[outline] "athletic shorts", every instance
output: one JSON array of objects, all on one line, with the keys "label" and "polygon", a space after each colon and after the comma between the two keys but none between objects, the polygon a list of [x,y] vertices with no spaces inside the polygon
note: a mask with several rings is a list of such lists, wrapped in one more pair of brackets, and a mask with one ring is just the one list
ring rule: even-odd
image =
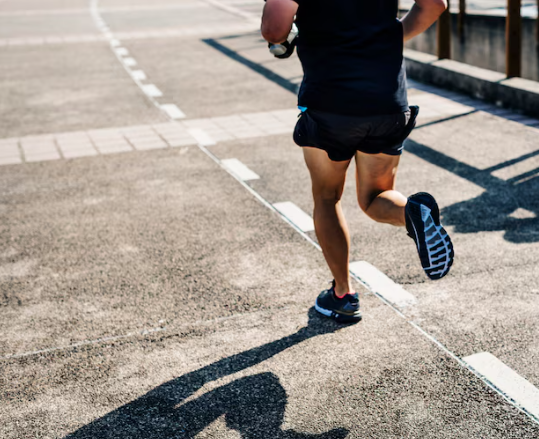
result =
[{"label": "athletic shorts", "polygon": [[357,151],[369,154],[379,154],[398,155],[402,154],[404,142],[414,128],[419,109],[417,106],[412,106],[407,112],[389,115],[361,117],[342,115],[307,109],[301,113],[295,128],[293,137],[296,144],[302,147],[315,147],[326,151],[330,159],[334,161],[347,161],[354,157]]}]

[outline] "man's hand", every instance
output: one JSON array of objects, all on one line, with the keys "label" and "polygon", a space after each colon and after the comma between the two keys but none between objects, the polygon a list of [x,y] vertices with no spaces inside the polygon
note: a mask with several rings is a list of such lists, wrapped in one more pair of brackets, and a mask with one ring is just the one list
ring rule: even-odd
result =
[{"label": "man's hand", "polygon": [[267,0],[263,12],[261,30],[263,38],[273,44],[278,44],[286,41],[290,33],[298,7],[297,3],[292,0]]},{"label": "man's hand", "polygon": [[415,3],[408,13],[401,20],[403,26],[405,42],[420,34],[429,28],[439,17],[443,13],[447,7],[447,0],[416,0]]}]

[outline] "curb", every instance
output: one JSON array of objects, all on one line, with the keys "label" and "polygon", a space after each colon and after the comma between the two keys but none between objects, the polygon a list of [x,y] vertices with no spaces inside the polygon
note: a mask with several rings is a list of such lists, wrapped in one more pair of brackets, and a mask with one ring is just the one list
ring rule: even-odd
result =
[{"label": "curb", "polygon": [[497,72],[446,59],[439,60],[436,56],[408,49],[404,49],[404,55],[406,62],[407,75],[413,79],[470,95],[503,107],[510,108],[534,117],[539,117],[539,82],[529,80],[521,78],[508,78],[502,73]]}]

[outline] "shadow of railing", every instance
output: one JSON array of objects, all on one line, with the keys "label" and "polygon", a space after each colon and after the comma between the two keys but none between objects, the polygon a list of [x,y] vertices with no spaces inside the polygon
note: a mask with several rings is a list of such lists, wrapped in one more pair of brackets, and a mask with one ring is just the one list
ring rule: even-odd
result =
[{"label": "shadow of railing", "polygon": [[[479,186],[483,187],[486,191],[478,197],[448,206],[442,209],[441,213],[445,225],[453,225],[457,233],[474,233],[484,231],[505,231],[504,237],[508,242],[518,243],[539,241],[539,196],[539,168],[507,180],[503,180],[491,174],[492,172],[515,164],[539,154],[539,150],[483,170],[461,162],[440,152],[408,139],[406,146],[407,151],[423,159]],[[518,218],[510,216],[519,208],[531,212],[533,217],[527,218]]]},{"label": "shadow of railing", "polygon": [[[295,94],[298,90],[298,84],[293,82],[286,78],[274,72],[260,63],[255,62],[238,53],[238,52],[228,47],[216,39],[203,39],[202,41],[232,59],[240,63],[263,76],[281,87]],[[272,60],[282,61],[271,56],[268,51],[268,60],[274,61]],[[242,36],[232,36],[228,38],[239,38]],[[225,40],[227,38],[221,38],[221,40]],[[268,43],[260,43],[264,45]]]},{"label": "shadow of railing", "polygon": [[287,399],[287,395],[277,376],[272,373],[261,373],[241,378],[208,392],[197,398],[185,401],[206,384],[255,366],[289,348],[313,337],[334,332],[343,327],[335,322],[321,317],[311,308],[307,325],[293,334],[272,342],[223,359],[165,383],[137,399],[115,410],[70,434],[65,438],[74,439],[110,439],[114,438],[135,439],[193,438],[216,419],[223,415],[228,427],[238,431],[244,439],[264,438],[271,439],[338,439],[347,437],[348,431],[342,428],[319,434],[309,434],[282,429]]},{"label": "shadow of railing", "polygon": [[[435,165],[445,169],[483,188],[487,191],[478,197],[442,209],[444,224],[455,226],[456,233],[473,233],[483,231],[506,231],[504,239],[515,243],[539,241],[539,199],[536,195],[539,191],[539,170],[536,169],[508,180],[503,180],[491,174],[495,171],[515,164],[538,155],[539,150],[499,164],[489,169],[481,170],[450,157],[427,146],[408,140],[405,150]],[[297,84],[254,61],[248,59],[227,46],[227,41],[236,40],[245,37],[253,38],[255,33],[202,40],[207,44],[291,92],[297,93]],[[469,116],[481,110],[495,114],[496,107],[492,107],[492,111],[482,105],[475,109],[469,97],[465,97],[467,106],[473,107],[471,111],[424,123],[415,129],[418,129]],[[532,212],[533,218],[515,218],[511,216],[519,208]],[[441,90],[440,94],[450,100],[455,93]],[[424,91],[433,92],[431,86],[425,86]],[[510,120],[510,117],[498,116]],[[424,90],[420,83],[419,89]]]}]

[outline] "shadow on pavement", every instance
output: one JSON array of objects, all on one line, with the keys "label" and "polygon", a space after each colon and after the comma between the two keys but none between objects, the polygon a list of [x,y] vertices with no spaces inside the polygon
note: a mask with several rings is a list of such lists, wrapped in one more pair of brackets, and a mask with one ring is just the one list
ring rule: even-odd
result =
[{"label": "shadow on pavement", "polygon": [[[495,171],[539,154],[539,150],[516,159],[510,160],[485,170],[480,170],[457,160],[424,145],[408,140],[405,150],[437,166],[441,167],[486,189],[485,193],[478,197],[445,208],[441,211],[445,225],[454,225],[457,233],[474,233],[482,231],[505,231],[504,239],[514,243],[535,242],[539,241],[539,197],[535,194],[539,193],[539,168],[506,181],[491,174]],[[202,40],[207,44],[291,92],[296,93],[298,85],[286,78],[275,73],[261,64],[246,58],[227,46],[227,40],[253,36],[253,34],[219,37],[220,42],[215,39]],[[442,119],[429,122],[416,127],[417,129],[468,116],[480,110],[474,109],[472,111]],[[521,218],[512,216],[518,208],[531,212],[528,217]],[[481,110],[491,112],[487,108]]]},{"label": "shadow on pavement", "polygon": [[[265,67],[261,64],[250,60],[233,50],[227,47],[215,39],[204,39],[202,41],[232,59],[240,63],[263,76],[267,79],[275,83],[285,89],[293,93],[297,93],[299,85]],[[282,61],[272,57],[272,58],[268,57],[269,61]],[[260,43],[264,45],[268,43]],[[238,38],[241,36],[234,36]]]},{"label": "shadow on pavement", "polygon": [[308,434],[281,429],[287,402],[287,395],[277,376],[268,372],[244,377],[213,390],[193,400],[183,403],[188,398],[208,383],[252,367],[299,343],[316,336],[334,332],[343,327],[335,322],[318,316],[315,310],[310,308],[308,325],[289,336],[223,359],[163,384],[134,401],[119,408],[83,427],[65,437],[70,439],[133,438],[147,439],[168,438],[192,438],[223,414],[228,427],[238,431],[242,438],[293,439],[336,439],[348,437],[347,429],[336,429],[320,434]]},{"label": "shadow on pavement", "polygon": [[[408,139],[406,146],[407,151],[435,165],[443,168],[487,190],[478,197],[449,206],[442,209],[443,221],[445,225],[453,225],[457,233],[474,233],[484,231],[505,231],[504,239],[514,243],[535,242],[539,241],[539,197],[535,194],[539,193],[539,168],[508,180],[504,180],[492,175],[492,172],[522,161],[539,154],[539,150],[516,159],[510,160],[487,169],[481,170],[461,162],[440,152]],[[532,213],[529,218],[520,218],[512,216],[519,208]]]}]

